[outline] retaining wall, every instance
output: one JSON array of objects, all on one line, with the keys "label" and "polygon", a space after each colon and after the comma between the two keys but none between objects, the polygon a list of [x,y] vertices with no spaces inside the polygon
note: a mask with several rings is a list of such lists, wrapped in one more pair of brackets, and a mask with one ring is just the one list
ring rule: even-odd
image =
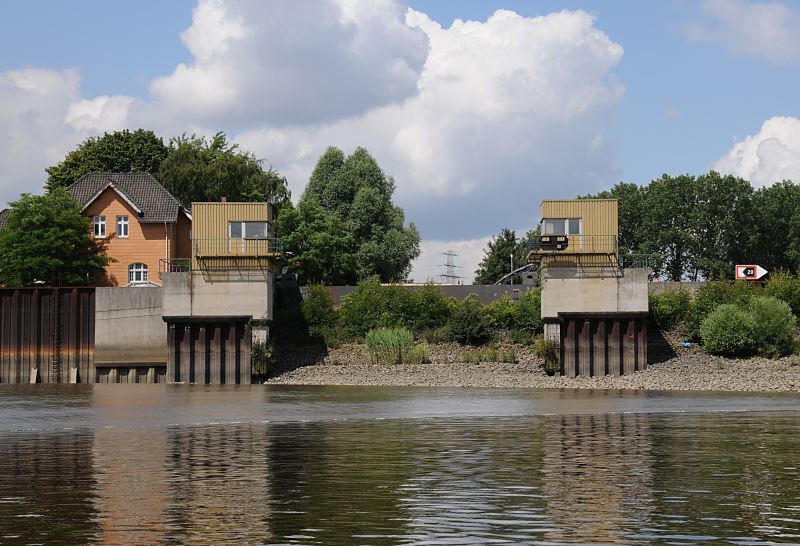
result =
[{"label": "retaining wall", "polygon": [[162,319],[162,289],[157,287],[129,287],[127,288],[97,288],[95,299],[95,362],[97,367],[142,365],[151,364],[166,366],[167,358],[167,329]]}]

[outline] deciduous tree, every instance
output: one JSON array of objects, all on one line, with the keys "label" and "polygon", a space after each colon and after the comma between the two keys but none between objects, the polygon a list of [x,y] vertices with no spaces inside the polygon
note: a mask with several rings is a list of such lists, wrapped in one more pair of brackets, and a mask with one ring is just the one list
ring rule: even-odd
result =
[{"label": "deciduous tree", "polygon": [[163,160],[167,157],[168,149],[164,144],[162,139],[149,130],[139,129],[132,131],[126,129],[105,134],[100,137],[92,137],[85,140],[74,150],[68,153],[64,159],[56,165],[47,168],[48,178],[45,188],[49,190],[59,187],[67,187],[85,174],[92,172],[146,172],[156,175]]},{"label": "deciduous tree", "polygon": [[0,284],[8,286],[30,286],[37,282],[48,285],[76,285],[89,284],[93,278],[111,259],[104,254],[104,247],[91,237],[89,220],[81,214],[79,205],[64,188],[55,187],[44,195],[23,194],[18,200],[11,203],[4,228],[0,230]]},{"label": "deciduous tree", "polygon": [[289,199],[290,195],[285,178],[272,169],[264,170],[262,166],[263,161],[258,159],[251,152],[243,151],[235,144],[230,143],[224,133],[220,132],[210,139],[194,135],[190,136],[184,135],[170,140],[168,153],[158,169],[157,179],[186,207],[190,207],[192,202],[219,201],[223,196],[232,201],[243,201],[247,202],[264,201],[271,203],[279,210]]},{"label": "deciduous tree", "polygon": [[[376,275],[385,283],[404,279],[410,270],[412,262],[419,254],[420,236],[413,222],[406,227],[403,210],[393,204],[392,199],[395,188],[394,180],[385,174],[376,161],[366,149],[360,147],[348,157],[340,150],[331,146],[320,158],[310,178],[309,183],[300,201],[301,205],[312,203],[333,216],[341,228],[351,235],[350,253],[352,260],[346,260],[354,268],[343,277],[354,280],[366,279]],[[287,239],[286,249],[300,252],[292,247],[294,238],[284,229]],[[320,282],[332,283],[334,279],[319,279]]]}]

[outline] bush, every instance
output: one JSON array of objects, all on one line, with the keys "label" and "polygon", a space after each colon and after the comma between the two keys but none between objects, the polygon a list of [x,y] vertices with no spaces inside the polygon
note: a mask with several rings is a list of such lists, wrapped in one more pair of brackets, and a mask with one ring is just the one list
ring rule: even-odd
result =
[{"label": "bush", "polygon": [[413,291],[407,288],[397,285],[391,285],[389,286],[380,286],[382,306],[380,320],[378,326],[388,328],[404,328],[413,329],[417,320],[417,298]]},{"label": "bush", "polygon": [[774,297],[787,303],[790,307],[795,316],[800,316],[800,278],[784,271],[779,271],[771,274],[764,290],[765,295]]},{"label": "bush", "polygon": [[500,299],[494,301],[487,305],[483,306],[484,318],[489,327],[497,329],[511,329],[514,325],[514,311],[515,307],[514,303],[508,295],[504,294]]},{"label": "bush", "polygon": [[702,339],[701,326],[703,322],[719,305],[728,304],[746,306],[752,296],[758,293],[759,289],[745,282],[713,281],[707,283],[696,293],[690,314],[691,318],[689,326],[689,336],[696,340]]},{"label": "bush", "polygon": [[449,316],[448,298],[442,292],[439,288],[432,284],[428,284],[416,290],[415,327],[417,331],[421,331],[439,328],[443,326],[447,323]]},{"label": "bush", "polygon": [[542,337],[538,337],[533,344],[533,354],[538,357],[544,360],[544,369],[548,375],[553,375],[560,370],[560,366],[558,352],[555,343]]},{"label": "bush", "polygon": [[523,292],[519,300],[515,303],[513,311],[513,321],[514,329],[532,334],[541,333],[543,329],[543,325],[541,317],[541,289],[534,289]]},{"label": "bush", "polygon": [[339,315],[343,331],[346,336],[353,338],[361,338],[369,331],[380,326],[386,305],[385,291],[376,276],[369,280],[360,282],[355,292],[344,297],[339,309]]},{"label": "bush", "polygon": [[473,294],[463,300],[454,302],[451,307],[450,318],[447,328],[448,338],[453,341],[463,344],[478,344],[487,340],[489,336],[488,329],[484,319],[480,303],[477,300]]},{"label": "bush", "polygon": [[793,336],[796,320],[788,303],[774,297],[762,296],[751,299],[749,310],[753,323],[753,329],[758,352],[767,357],[777,357],[789,354],[793,351]]},{"label": "bush", "polygon": [[367,333],[366,338],[367,348],[374,363],[378,363],[385,362],[393,364],[401,364],[406,361],[408,356],[414,349],[414,337],[412,332],[405,328],[378,328]]},{"label": "bush", "polygon": [[413,347],[404,357],[406,363],[413,364],[423,364],[429,362],[427,346],[423,344],[418,344]]},{"label": "bush", "polygon": [[302,305],[302,313],[304,318],[312,333],[318,333],[321,328],[326,327],[330,328],[334,326],[337,320],[337,316],[334,306],[334,302],[329,289],[322,285],[310,285],[308,288],[307,298]]},{"label": "bush", "polygon": [[661,328],[667,328],[686,323],[690,319],[692,310],[692,296],[687,290],[683,289],[677,290],[666,290],[661,293],[649,293],[649,307],[650,319],[653,324]]},{"label": "bush", "polygon": [[429,329],[440,328],[446,324],[449,316],[448,300],[436,286],[430,284],[417,289],[412,289],[398,285],[382,286],[377,277],[360,283],[354,292],[345,297],[340,307],[339,314],[344,333],[350,338],[361,338],[369,331],[376,328],[406,328],[419,332]]},{"label": "bush", "polygon": [[754,353],[757,346],[756,342],[754,322],[750,313],[735,304],[725,303],[716,307],[702,322],[700,328],[700,333],[704,348],[708,353],[735,356],[745,355]]},{"label": "bush", "polygon": [[512,349],[504,350],[499,350],[495,347],[480,348],[468,349],[462,352],[460,360],[464,363],[477,364],[483,362],[517,363],[517,355],[516,351]]}]

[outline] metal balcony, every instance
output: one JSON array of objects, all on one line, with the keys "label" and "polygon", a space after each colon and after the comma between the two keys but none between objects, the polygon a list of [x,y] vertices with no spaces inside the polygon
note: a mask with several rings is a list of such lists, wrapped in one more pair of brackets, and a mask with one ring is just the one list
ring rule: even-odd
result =
[{"label": "metal balcony", "polygon": [[206,271],[268,270],[272,259],[282,257],[283,249],[280,239],[274,238],[242,239],[234,238],[192,239],[193,257],[193,268]]},{"label": "metal balcony", "polygon": [[282,255],[282,244],[280,239],[274,238],[243,239],[227,238],[210,238],[192,239],[193,257],[200,258],[250,257],[254,258],[267,257],[276,257]]}]

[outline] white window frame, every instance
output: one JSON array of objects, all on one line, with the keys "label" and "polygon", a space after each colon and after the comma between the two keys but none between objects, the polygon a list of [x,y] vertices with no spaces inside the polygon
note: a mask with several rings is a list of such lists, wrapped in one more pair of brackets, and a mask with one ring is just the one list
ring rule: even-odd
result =
[{"label": "white window frame", "polygon": [[128,271],[128,277],[129,285],[139,285],[148,284],[148,268],[147,264],[138,262],[129,264]]},{"label": "white window frame", "polygon": [[[583,231],[582,227],[582,218],[546,218],[542,220],[542,235],[557,235],[578,236],[582,235]],[[557,222],[559,221],[563,221],[564,232],[563,234],[547,233],[545,229],[545,222]],[[578,220],[578,233],[569,233],[569,224],[570,220]]]},{"label": "white window frame", "polygon": [[[271,223],[268,221],[253,220],[247,221],[241,220],[243,221],[228,221],[228,252],[231,252],[233,247],[233,241],[241,241],[241,251],[244,252],[246,248],[246,241],[251,240],[266,240],[270,238],[271,230]],[[264,237],[260,237],[250,238],[246,237],[246,223],[261,223],[265,224]],[[232,237],[232,226],[239,223],[241,236],[237,237]]]},{"label": "white window frame", "polygon": [[116,220],[116,238],[129,238],[129,215],[117,215]]},{"label": "white window frame", "polygon": [[94,215],[93,218],[93,236],[96,238],[106,238],[106,219],[105,215]]}]

